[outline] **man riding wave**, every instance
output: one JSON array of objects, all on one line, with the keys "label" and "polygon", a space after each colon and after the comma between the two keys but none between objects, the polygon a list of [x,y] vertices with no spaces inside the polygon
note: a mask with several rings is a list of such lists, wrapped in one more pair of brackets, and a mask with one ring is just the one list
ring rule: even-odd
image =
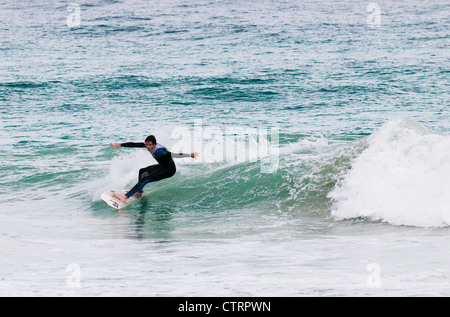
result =
[{"label": "man riding wave", "polygon": [[156,139],[152,134],[146,138],[144,143],[138,143],[130,142],[118,144],[109,144],[117,149],[121,147],[136,148],[146,148],[152,155],[159,164],[149,166],[139,170],[138,183],[129,191],[124,195],[114,193],[114,196],[124,202],[125,202],[133,195],[138,198],[142,197],[143,189],[148,183],[153,182],[172,177],[176,171],[176,167],[173,158],[179,158],[188,157],[197,158],[198,153],[185,154],[181,153],[172,153],[165,147],[156,142]]}]

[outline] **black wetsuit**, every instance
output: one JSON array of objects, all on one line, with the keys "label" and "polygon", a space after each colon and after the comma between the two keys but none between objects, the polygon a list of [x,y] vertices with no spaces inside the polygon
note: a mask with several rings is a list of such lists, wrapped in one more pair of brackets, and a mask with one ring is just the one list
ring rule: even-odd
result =
[{"label": "black wetsuit", "polygon": [[[158,163],[158,164],[150,166],[140,169],[139,174],[138,183],[125,195],[129,198],[138,192],[142,191],[145,186],[150,182],[155,182],[167,178],[172,177],[176,171],[176,167],[174,162],[172,158],[172,153],[163,146],[156,144],[155,148],[150,152]],[[145,143],[139,143],[128,142],[120,145],[124,147],[137,148],[146,148]],[[181,154],[176,154],[177,157],[185,157],[189,155],[183,154],[179,153]]]}]

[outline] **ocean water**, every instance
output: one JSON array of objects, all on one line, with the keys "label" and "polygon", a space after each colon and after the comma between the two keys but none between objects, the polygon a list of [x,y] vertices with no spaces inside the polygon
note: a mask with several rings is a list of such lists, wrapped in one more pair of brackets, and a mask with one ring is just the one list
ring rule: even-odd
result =
[{"label": "ocean water", "polygon": [[[450,296],[450,162],[449,1],[440,0],[419,1],[251,0],[77,1],[1,1],[0,5],[0,213],[0,296]],[[198,160],[178,159],[175,177],[147,186],[144,198],[119,212],[100,201],[103,191],[134,186],[139,168],[155,163],[145,149],[113,149],[109,143],[143,140],[149,133],[173,151],[200,152]]]}]

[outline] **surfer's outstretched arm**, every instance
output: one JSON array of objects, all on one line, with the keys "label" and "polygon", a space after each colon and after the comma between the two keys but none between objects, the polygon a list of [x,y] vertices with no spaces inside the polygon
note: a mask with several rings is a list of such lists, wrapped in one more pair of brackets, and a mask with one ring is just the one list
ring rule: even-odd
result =
[{"label": "surfer's outstretched arm", "polygon": [[[114,147],[117,149],[121,147],[136,148],[144,148],[146,147],[145,143],[138,143],[132,142],[128,142],[126,143],[116,144],[110,143],[111,148],[112,147]],[[198,157],[199,153],[196,153],[198,152],[188,154],[186,153],[174,153],[172,152],[171,154],[173,158],[181,158],[190,157],[195,159]]]},{"label": "surfer's outstretched arm", "polygon": [[196,153],[185,154],[187,153],[172,153],[174,152],[171,153],[173,158],[179,158],[190,157],[196,159],[198,155],[198,153],[194,152]]},{"label": "surfer's outstretched arm", "polygon": [[139,142],[140,143],[128,142],[126,143],[116,144],[110,143],[111,148],[112,147],[115,147],[117,149],[121,147],[138,148],[146,148],[145,143]]}]

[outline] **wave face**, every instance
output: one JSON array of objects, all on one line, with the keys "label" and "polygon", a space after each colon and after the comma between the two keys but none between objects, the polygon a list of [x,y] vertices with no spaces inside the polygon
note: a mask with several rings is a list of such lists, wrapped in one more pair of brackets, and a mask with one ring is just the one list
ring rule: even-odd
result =
[{"label": "wave face", "polygon": [[[163,199],[175,209],[186,210],[218,211],[256,209],[269,212],[275,210],[283,214],[310,213],[322,216],[328,212],[329,200],[327,194],[336,182],[338,171],[342,164],[336,164],[342,154],[331,150],[335,148],[326,137],[316,136],[302,136],[290,134],[281,136],[281,140],[292,139],[298,140],[293,142],[283,141],[279,148],[278,167],[270,172],[263,172],[274,156],[259,158],[256,153],[249,152],[247,161],[240,162],[233,158],[234,148],[227,148],[224,152],[225,160],[220,162],[201,161],[197,162],[190,159],[175,159],[177,166],[177,174],[172,178],[153,184],[147,185],[146,189],[156,201]],[[127,188],[135,184],[139,168],[153,164],[152,160],[146,150],[121,149],[118,156],[113,159],[105,176],[91,184],[91,192],[94,201],[98,200],[102,190],[109,186],[115,188]],[[246,147],[245,139],[236,146]]]},{"label": "wave face", "polygon": [[334,202],[331,213],[337,219],[364,217],[374,220],[384,221],[390,224],[423,227],[435,227],[448,226],[450,222],[450,159],[450,136],[428,129],[414,121],[407,119],[390,121],[367,139],[367,148],[358,156],[352,160],[351,168],[335,188],[328,195]]}]

